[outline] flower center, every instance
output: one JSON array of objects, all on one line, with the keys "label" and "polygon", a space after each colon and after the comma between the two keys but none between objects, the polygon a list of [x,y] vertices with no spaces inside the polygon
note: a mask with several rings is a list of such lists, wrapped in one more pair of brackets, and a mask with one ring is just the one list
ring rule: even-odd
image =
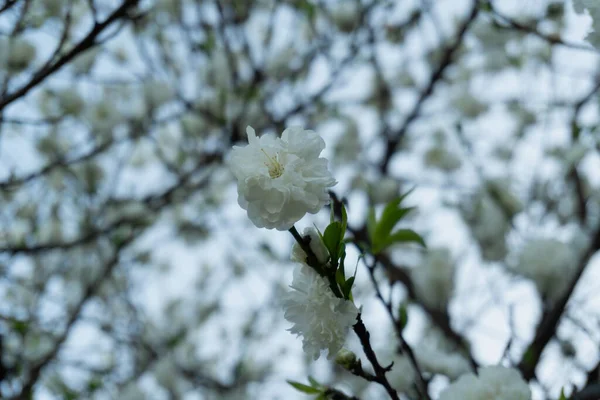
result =
[{"label": "flower center", "polygon": [[266,157],[268,161],[264,163],[268,168],[269,175],[272,179],[276,179],[282,175],[284,171],[284,167],[279,161],[279,153],[276,154],[275,158],[271,157],[261,147],[261,150]]}]

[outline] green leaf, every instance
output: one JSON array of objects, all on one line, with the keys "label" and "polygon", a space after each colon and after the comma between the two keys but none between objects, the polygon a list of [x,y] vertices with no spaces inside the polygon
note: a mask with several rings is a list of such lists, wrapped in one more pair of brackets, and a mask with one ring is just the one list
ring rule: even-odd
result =
[{"label": "green leaf", "polygon": [[20,321],[16,320],[12,322],[12,328],[18,333],[22,336],[23,336],[27,333],[29,326],[27,322],[25,321]]},{"label": "green leaf", "polygon": [[288,385],[289,384],[299,391],[304,393],[311,394],[318,394],[322,391],[321,390],[295,381],[287,380]]},{"label": "green leaf", "polygon": [[343,292],[344,298],[349,299],[350,299],[351,290],[355,279],[355,276],[354,276],[352,277],[351,277],[345,282],[342,290]]},{"label": "green leaf", "polygon": [[564,393],[564,388],[562,388],[561,391],[560,396],[558,400],[568,400],[568,399]]},{"label": "green leaf", "polygon": [[343,262],[344,258],[345,260],[346,252],[346,243],[343,241],[341,241],[339,245],[339,249],[338,254],[339,259]]},{"label": "green leaf", "polygon": [[335,275],[336,281],[340,288],[342,288],[342,292],[344,292],[345,279],[344,272],[341,268],[338,268]]},{"label": "green leaf", "polygon": [[298,9],[306,15],[308,19],[312,21],[315,17],[316,15],[316,11],[315,6],[308,1],[306,0],[300,0],[297,4]]},{"label": "green leaf", "polygon": [[406,208],[401,208],[389,209],[386,205],[386,209],[384,211],[380,220],[377,224],[374,237],[374,242],[377,243],[382,241],[386,239],[391,233],[393,229],[400,220],[407,214],[414,209],[414,207]]},{"label": "green leaf", "polygon": [[345,235],[345,234],[347,227],[347,213],[345,207],[343,203],[339,203],[341,204],[341,210],[342,218],[341,222],[342,226],[341,234],[342,240]]},{"label": "green leaf", "polygon": [[401,330],[404,330],[408,322],[408,314],[407,307],[405,303],[401,303],[399,309],[399,316],[398,321]]},{"label": "green leaf", "polygon": [[375,211],[374,207],[371,206],[369,209],[367,219],[367,231],[369,238],[369,240],[372,244],[373,242],[376,226],[376,218]]},{"label": "green leaf", "polygon": [[377,253],[383,250],[391,245],[396,243],[407,242],[415,242],[419,244],[424,247],[426,247],[425,242],[421,236],[412,230],[408,229],[400,229],[389,236],[377,246],[373,248],[373,252]]},{"label": "green leaf", "polygon": [[328,226],[327,227],[323,235],[323,241],[330,254],[332,262],[338,259],[339,253],[339,249],[341,242],[341,233],[342,227],[340,221],[335,221]]},{"label": "green leaf", "polygon": [[308,379],[312,387],[317,388],[323,388],[323,386],[311,376],[309,374]]}]

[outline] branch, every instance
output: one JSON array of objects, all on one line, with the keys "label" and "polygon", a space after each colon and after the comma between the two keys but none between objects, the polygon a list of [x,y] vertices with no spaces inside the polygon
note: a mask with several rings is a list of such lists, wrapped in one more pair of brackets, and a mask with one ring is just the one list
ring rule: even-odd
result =
[{"label": "branch", "polygon": [[137,4],[139,0],[125,0],[119,7],[101,23],[96,23],[90,32],[70,51],[55,61],[44,66],[34,74],[30,81],[17,90],[3,96],[0,100],[0,112],[7,106],[27,94],[32,89],[42,82],[51,75],[59,70],[78,55],[94,46],[97,38],[103,31],[115,21],[127,15],[128,11]]},{"label": "branch", "polygon": [[535,377],[535,370],[540,360],[542,354],[547,345],[554,336],[567,304],[588,263],[591,258],[600,247],[600,225],[594,235],[591,245],[582,257],[580,261],[574,276],[571,279],[568,287],[565,292],[549,311],[543,315],[542,319],[537,328],[533,341],[523,355],[518,367],[525,379],[530,380]]},{"label": "branch", "polygon": [[66,326],[61,335],[57,338],[51,351],[47,353],[44,357],[37,361],[28,372],[28,379],[24,382],[20,394],[14,397],[20,399],[28,398],[32,398],[32,391],[42,372],[45,367],[54,360],[63,344],[67,339],[72,328],[79,317],[85,304],[94,296],[101,286],[104,281],[108,278],[118,263],[121,250],[133,240],[135,236],[131,235],[120,243],[111,259],[107,262],[101,275],[92,283],[87,288],[79,301],[75,306],[68,319]]},{"label": "branch", "polygon": [[393,364],[385,368],[381,366],[370,343],[370,335],[365,326],[361,318],[360,312],[357,317],[357,323],[352,327],[359,338],[364,352],[372,366],[374,370],[377,382],[383,386],[392,400],[400,400],[397,393],[390,384],[385,375],[391,368]]},{"label": "branch", "polygon": [[479,6],[477,0],[473,5],[470,13],[466,20],[460,27],[455,40],[449,47],[447,47],[442,55],[440,63],[431,75],[428,83],[422,91],[413,108],[406,118],[403,124],[396,133],[387,140],[385,152],[380,168],[381,173],[387,173],[392,156],[395,152],[397,146],[415,120],[416,120],[420,113],[424,103],[433,92],[436,85],[443,77],[445,70],[452,64],[454,56],[462,44],[467,31],[476,18],[479,12]]}]

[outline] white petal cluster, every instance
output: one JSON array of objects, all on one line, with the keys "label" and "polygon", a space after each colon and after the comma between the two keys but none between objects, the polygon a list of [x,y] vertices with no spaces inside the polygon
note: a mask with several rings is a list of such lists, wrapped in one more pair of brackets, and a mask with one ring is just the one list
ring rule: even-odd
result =
[{"label": "white petal cluster", "polygon": [[469,361],[459,352],[456,350],[456,346],[449,341],[443,333],[436,329],[431,329],[427,333],[415,348],[415,355],[422,370],[434,374],[439,374],[444,375],[454,380],[464,374],[472,371]]},{"label": "white petal cluster", "polygon": [[[329,257],[329,253],[325,245],[321,239],[317,230],[313,227],[307,227],[303,232],[303,237],[307,237],[310,238],[310,247],[312,251],[315,255],[318,261],[322,264],[326,263]],[[294,241],[292,248],[291,259],[294,261],[301,263],[306,263],[307,255],[297,242]]]},{"label": "white petal cluster", "polygon": [[416,372],[409,358],[405,356],[398,356],[393,360],[394,364],[391,369],[386,375],[391,385],[399,392],[411,392],[416,378]]},{"label": "white petal cluster", "polygon": [[506,242],[506,235],[510,228],[507,212],[503,210],[499,203],[488,194],[482,192],[477,197],[473,203],[471,209],[464,210],[464,215],[472,231],[474,237],[477,241],[481,249],[482,257],[488,261],[498,261],[504,259],[507,253]]},{"label": "white petal cluster", "polygon": [[298,264],[294,272],[293,283],[289,286],[293,289],[286,294],[283,300],[284,314],[285,319],[295,324],[289,329],[290,332],[303,337],[303,350],[315,360],[319,358],[322,350],[328,349],[328,358],[332,359],[342,347],[351,326],[355,324],[358,313],[356,306],[350,301],[338,298],[333,293],[326,279],[317,274],[313,269],[304,264]]},{"label": "white petal cluster", "polygon": [[540,293],[551,301],[559,298],[566,288],[577,264],[577,259],[575,251],[567,244],[552,238],[537,238],[529,241],[522,250],[519,258],[518,265],[512,268],[514,272],[534,281]]},{"label": "white petal cluster", "polygon": [[445,309],[452,294],[454,281],[454,273],[455,269],[450,252],[447,248],[440,248],[436,249],[430,249],[427,253],[422,263],[411,271],[411,273],[417,296],[427,306],[434,309]]},{"label": "white petal cluster", "polygon": [[587,11],[592,18],[592,29],[587,35],[586,39],[594,46],[599,47],[600,45],[600,2],[593,0],[573,0],[573,4],[574,8],[577,13],[584,13],[587,9]]},{"label": "white petal cluster", "polygon": [[285,130],[280,138],[270,135],[257,137],[253,128],[247,127],[249,144],[243,147],[234,146],[229,159],[229,165],[238,182],[238,202],[243,209],[247,210],[249,219],[259,228],[287,230],[307,213],[316,213],[329,202],[328,189],[337,183],[327,168],[327,159],[318,157],[325,146],[323,139],[314,132],[300,127],[291,127]]},{"label": "white petal cluster", "polygon": [[527,384],[522,378],[517,370],[499,366],[480,368],[478,377],[471,373],[464,375],[441,393],[439,400],[531,400],[531,392]]}]

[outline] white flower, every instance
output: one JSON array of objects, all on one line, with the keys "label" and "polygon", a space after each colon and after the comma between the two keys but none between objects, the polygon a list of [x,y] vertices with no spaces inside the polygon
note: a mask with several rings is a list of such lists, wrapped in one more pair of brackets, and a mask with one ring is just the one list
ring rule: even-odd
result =
[{"label": "white flower", "polygon": [[454,264],[449,250],[445,248],[430,249],[422,263],[411,271],[411,273],[417,296],[429,307],[435,309],[445,309],[452,294],[454,281]]},{"label": "white flower", "polygon": [[293,290],[286,294],[283,301],[285,313],[283,317],[294,324],[289,330],[290,332],[303,337],[303,350],[315,360],[319,358],[322,350],[327,349],[329,359],[333,358],[343,345],[350,327],[355,324],[358,313],[356,306],[350,301],[336,297],[329,286],[327,280],[319,275],[311,268],[304,264],[298,264],[294,272],[293,282],[290,286]]},{"label": "white flower", "polygon": [[[316,229],[312,227],[307,227],[304,231],[302,237],[310,237],[310,247],[319,262],[323,264],[327,261],[329,257],[329,253],[325,245],[322,241]],[[292,247],[291,260],[302,263],[306,263],[307,255],[297,242],[294,243]]]},{"label": "white flower", "polygon": [[574,0],[573,3],[574,8],[577,13],[582,13],[587,9],[590,13],[591,14],[595,11],[596,11],[600,10],[600,6],[596,0]]},{"label": "white flower", "polygon": [[577,264],[576,255],[569,245],[558,240],[550,238],[533,239],[526,244],[521,252],[517,266],[512,268],[514,272],[530,279],[534,281],[540,293],[551,301],[556,299],[562,295],[567,286]]},{"label": "white flower", "polygon": [[527,384],[521,377],[518,371],[514,369],[497,366],[479,369],[479,377],[471,373],[464,375],[441,393],[439,400],[531,400],[531,392]]},{"label": "white flower", "polygon": [[505,178],[488,179],[485,184],[488,191],[506,215],[512,217],[523,210],[523,205],[520,199],[513,193],[509,179]]},{"label": "white flower", "polygon": [[385,204],[393,200],[398,197],[400,190],[400,185],[399,181],[393,178],[387,177],[382,177],[374,182],[369,182],[368,187],[368,191],[369,197],[373,204]]},{"label": "white flower", "polygon": [[80,114],[83,109],[85,105],[84,101],[77,91],[78,90],[72,89],[66,89],[66,90],[59,92],[57,96],[59,104],[64,114],[68,115],[72,115],[76,116]]},{"label": "white flower", "polygon": [[459,157],[452,153],[447,150],[444,146],[436,145],[428,150],[425,154],[424,157],[425,164],[430,167],[439,169],[443,171],[450,172],[457,170],[461,167],[462,163]]},{"label": "white flower", "polygon": [[36,47],[34,46],[26,40],[21,38],[16,38],[10,42],[9,47],[10,51],[8,55],[7,64],[8,69],[13,72],[19,72],[27,68],[36,57]]},{"label": "white flower", "polygon": [[411,392],[416,378],[416,373],[412,363],[408,357],[404,356],[398,356],[393,359],[394,364],[391,369],[386,375],[391,385],[399,392]]},{"label": "white flower", "polygon": [[574,0],[573,2],[574,10],[578,13],[583,13],[587,10],[592,19],[592,27],[591,31],[587,35],[587,39],[592,45],[596,46],[600,46],[600,3],[596,0]]},{"label": "white flower", "polygon": [[254,129],[249,126],[247,130],[249,145],[244,147],[234,146],[228,163],[238,182],[238,202],[243,209],[247,210],[249,219],[259,228],[287,230],[307,213],[317,213],[329,200],[327,189],[337,183],[327,168],[327,159],[318,157],[325,146],[323,139],[314,132],[300,127],[292,127],[285,129],[280,139],[271,135],[256,136]]},{"label": "white flower", "polygon": [[143,86],[143,92],[146,104],[150,109],[157,108],[168,102],[173,97],[173,91],[167,83],[159,81],[152,81],[146,82]]},{"label": "white flower", "polygon": [[431,329],[425,335],[415,348],[415,355],[422,370],[431,373],[444,375],[454,380],[464,374],[472,371],[469,361],[456,349],[456,345],[450,342],[443,333],[436,329]]},{"label": "white flower", "polygon": [[492,197],[484,193],[480,193],[475,200],[472,209],[465,210],[465,216],[472,230],[473,235],[480,246],[483,259],[490,261],[498,261],[503,259],[506,255],[506,242],[505,237],[510,227],[506,214],[503,210]]}]

